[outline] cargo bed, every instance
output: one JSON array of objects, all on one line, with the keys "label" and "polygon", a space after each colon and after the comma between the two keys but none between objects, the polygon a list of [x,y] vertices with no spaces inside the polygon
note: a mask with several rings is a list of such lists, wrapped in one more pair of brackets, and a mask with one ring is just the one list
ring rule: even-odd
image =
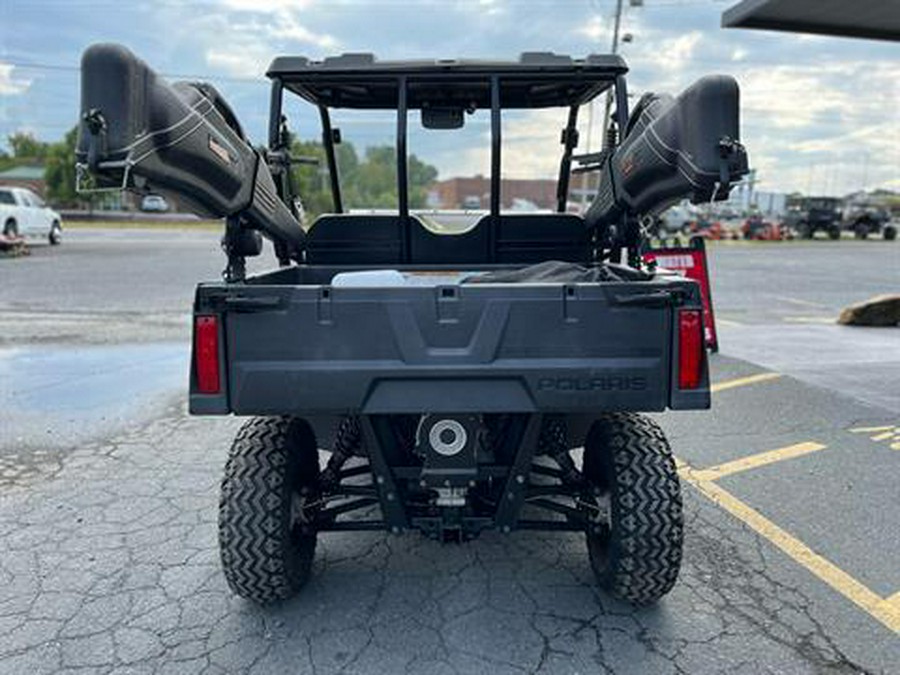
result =
[{"label": "cargo bed", "polygon": [[198,335],[195,339],[190,405],[191,413],[255,415],[340,413],[345,414],[541,412],[655,411],[709,407],[708,378],[703,358],[700,381],[691,389],[678,388],[675,356],[679,351],[676,311],[700,309],[699,290],[693,282],[675,276],[660,276],[644,281],[607,281],[587,283],[441,283],[447,269],[416,267],[414,273],[438,280],[431,284],[383,287],[343,287],[332,285],[333,276],[350,268],[297,266],[250,278],[243,284],[208,283],[198,286],[194,316],[207,321],[214,331],[221,384],[217,393],[203,393],[198,384]]}]

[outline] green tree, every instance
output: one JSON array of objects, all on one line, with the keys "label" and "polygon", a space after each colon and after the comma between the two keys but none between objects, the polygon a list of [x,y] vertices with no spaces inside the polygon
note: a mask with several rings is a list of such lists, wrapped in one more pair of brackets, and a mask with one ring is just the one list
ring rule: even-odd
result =
[{"label": "green tree", "polygon": [[21,132],[16,132],[8,137],[8,143],[12,150],[13,157],[19,164],[23,163],[19,160],[24,160],[39,163],[45,158],[49,149],[49,144],[38,140],[31,133]]},{"label": "green tree", "polygon": [[45,180],[47,187],[47,196],[51,202],[57,204],[72,205],[78,202],[80,198],[75,189],[75,148],[77,140],[77,127],[73,127],[65,136],[63,141],[50,145],[46,153],[45,166]]},{"label": "green tree", "polygon": [[[361,161],[352,143],[346,142],[336,145],[336,151],[344,208],[397,208],[398,202],[395,147],[387,145],[367,147]],[[319,159],[319,166],[303,165],[293,167],[293,188],[302,201],[305,209],[310,218],[333,209],[325,152],[321,143],[314,141],[295,141],[292,145],[292,155]],[[422,208],[426,202],[427,187],[437,178],[437,169],[421,161],[414,155],[409,155],[407,164],[410,208]]]},{"label": "green tree", "polygon": [[426,207],[428,187],[437,179],[438,171],[435,167],[420,160],[413,154],[408,157],[409,194],[410,208],[421,208]]}]

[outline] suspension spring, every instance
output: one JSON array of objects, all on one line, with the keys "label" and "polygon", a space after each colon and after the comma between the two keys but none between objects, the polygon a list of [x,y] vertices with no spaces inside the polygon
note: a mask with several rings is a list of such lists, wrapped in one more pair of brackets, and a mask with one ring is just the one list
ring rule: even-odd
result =
[{"label": "suspension spring", "polygon": [[323,485],[331,487],[338,482],[339,474],[345,463],[353,456],[358,454],[361,446],[361,432],[358,419],[352,416],[342,418],[336,433],[332,453],[321,475]]},{"label": "suspension spring", "polygon": [[567,428],[564,418],[559,415],[551,415],[546,417],[542,426],[539,442],[539,454],[549,455],[559,466],[563,473],[562,482],[569,484],[580,484],[582,477],[569,453],[569,446]]}]

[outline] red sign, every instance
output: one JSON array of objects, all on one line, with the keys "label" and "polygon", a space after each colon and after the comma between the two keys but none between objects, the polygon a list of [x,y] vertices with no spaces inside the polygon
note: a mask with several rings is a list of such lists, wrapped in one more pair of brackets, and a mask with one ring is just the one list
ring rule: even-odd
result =
[{"label": "red sign", "polygon": [[688,246],[666,246],[648,251],[644,256],[645,261],[655,260],[658,266],[677,272],[690,279],[697,281],[700,286],[701,291],[704,321],[705,344],[711,351],[718,352],[718,347],[705,246],[703,238],[694,236],[690,241]]}]

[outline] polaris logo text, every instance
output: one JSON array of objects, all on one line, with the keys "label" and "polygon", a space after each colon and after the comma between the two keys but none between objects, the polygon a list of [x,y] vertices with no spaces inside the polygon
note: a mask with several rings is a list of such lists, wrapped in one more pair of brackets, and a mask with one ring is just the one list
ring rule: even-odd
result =
[{"label": "polaris logo text", "polygon": [[621,376],[607,376],[600,377],[579,378],[575,377],[543,378],[538,381],[538,390],[552,390],[562,392],[610,391],[638,391],[647,389],[647,379],[642,376],[625,377]]}]

